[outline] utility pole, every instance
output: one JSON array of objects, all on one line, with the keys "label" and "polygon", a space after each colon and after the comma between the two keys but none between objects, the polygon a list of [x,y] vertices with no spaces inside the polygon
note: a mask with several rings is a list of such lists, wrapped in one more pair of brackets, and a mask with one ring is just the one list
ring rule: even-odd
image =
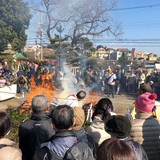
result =
[{"label": "utility pole", "polygon": [[42,16],[42,12],[40,12],[40,29],[39,27],[40,31],[40,47],[41,45],[40,52],[40,59],[43,60],[43,40],[42,42],[43,38],[43,27]]},{"label": "utility pole", "polygon": [[[43,8],[43,4],[41,2],[40,9],[36,11],[39,12],[36,14],[40,16],[39,22],[38,26],[39,25],[37,33],[37,37],[39,40],[40,48],[39,49],[37,48],[39,53],[38,53],[37,57],[42,60],[43,60],[43,16],[42,18],[43,14],[42,9]],[[37,43],[36,44],[37,46]]]}]

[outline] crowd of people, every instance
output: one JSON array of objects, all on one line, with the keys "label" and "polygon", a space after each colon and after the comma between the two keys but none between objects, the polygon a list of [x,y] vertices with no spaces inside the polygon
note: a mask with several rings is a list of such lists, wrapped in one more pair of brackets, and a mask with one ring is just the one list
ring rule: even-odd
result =
[{"label": "crowd of people", "polygon": [[[141,70],[137,72],[130,72],[126,74],[119,69],[113,71],[109,66],[106,70],[97,72],[94,69],[88,68],[83,74],[78,71],[75,77],[77,81],[75,85],[81,84],[80,83],[83,78],[85,87],[89,87],[93,90],[103,92],[109,96],[107,97],[101,97],[95,106],[90,111],[90,122],[88,126],[88,114],[83,106],[82,99],[84,102],[87,95],[84,88],[75,94],[69,95],[61,104],[55,103],[51,105],[46,96],[41,94],[33,97],[31,104],[32,113],[29,119],[26,120],[20,124],[18,129],[19,137],[19,148],[8,136],[8,135],[12,126],[9,116],[6,112],[0,110],[0,160],[69,160],[159,160],[160,154],[160,127],[159,120],[156,116],[156,110],[155,101],[160,94],[159,86],[160,80],[160,75],[156,72],[152,72],[149,74]],[[60,69],[53,66],[38,66],[32,63],[26,62],[22,62],[16,73],[13,73],[11,68],[5,63],[0,66],[0,87],[16,83],[18,88],[17,92],[29,92],[31,85],[31,79],[34,78],[35,85],[42,85],[44,88],[47,83],[51,86],[56,85],[56,87],[61,88],[61,78],[63,77]],[[135,114],[128,113],[124,115],[118,115],[115,111],[111,98],[115,98],[115,94],[130,93],[139,93],[135,101]]]},{"label": "crowd of people", "polygon": [[86,97],[86,92],[83,90],[74,95],[70,95],[74,98],[72,102],[69,96],[63,103],[53,107],[49,113],[47,108],[50,107],[50,103],[45,95],[37,95],[33,97],[31,105],[32,113],[31,117],[20,124],[18,129],[19,135],[19,148],[15,147],[15,143],[11,140],[7,138],[11,127],[11,122],[9,117],[6,112],[2,111],[0,113],[0,160],[68,160],[159,160],[160,154],[160,125],[155,113],[156,112],[155,101],[157,97],[156,93],[152,93],[152,89],[149,84],[142,83],[140,86],[138,95],[135,101],[135,107],[136,115],[120,115],[115,112],[113,102],[107,97],[100,98],[94,108],[90,124],[85,125],[86,123],[86,115],[83,108],[79,102]]},{"label": "crowd of people", "polygon": [[3,86],[8,85],[17,84],[17,93],[20,93],[25,92],[23,93],[29,92],[29,91],[33,84],[31,84],[34,80],[34,85],[38,86],[42,86],[45,87],[46,85],[47,84],[51,89],[53,85],[54,86],[58,88],[61,88],[60,79],[62,76],[61,72],[58,66],[48,64],[46,65],[44,64],[38,65],[34,63],[30,62],[23,61],[21,62],[20,62],[17,68],[18,69],[12,69],[12,67],[8,64],[2,62],[1,64],[0,62],[0,87],[5,87]]},{"label": "crowd of people", "polygon": [[130,71],[124,70],[119,67],[112,69],[109,65],[107,68],[103,69],[97,69],[89,67],[87,68],[83,71],[78,71],[76,75],[76,77],[79,83],[83,78],[86,87],[90,87],[93,91],[100,92],[104,93],[108,95],[108,97],[114,98],[116,93],[118,95],[125,94],[137,94],[141,84],[146,83],[150,84],[151,88],[152,88],[152,92],[154,92],[157,94],[157,98],[160,99],[160,73],[156,70],[154,69],[149,71],[140,69],[138,70],[132,70]]},{"label": "crowd of people", "polygon": [[[84,69],[77,69],[75,75],[71,74],[72,75],[71,79],[70,79],[77,88],[89,88],[89,90],[103,93],[108,95],[108,97],[114,98],[116,94],[136,94],[142,83],[147,83],[151,85],[152,91],[156,93],[159,100],[160,98],[160,73],[155,70],[150,71],[142,70],[138,70],[126,71],[119,68],[111,69],[109,65],[107,68],[103,69],[88,67]],[[31,85],[32,78],[34,79],[35,85],[45,86],[46,83],[50,85],[50,89],[54,85],[57,89],[63,90],[62,83],[63,77],[65,77],[67,73],[64,73],[63,69],[53,64],[38,65],[34,63],[21,61],[17,70],[13,70],[11,66],[4,62],[0,64],[0,87],[3,87],[5,85],[10,85],[16,82],[17,86],[17,93],[24,92],[29,92]]]}]

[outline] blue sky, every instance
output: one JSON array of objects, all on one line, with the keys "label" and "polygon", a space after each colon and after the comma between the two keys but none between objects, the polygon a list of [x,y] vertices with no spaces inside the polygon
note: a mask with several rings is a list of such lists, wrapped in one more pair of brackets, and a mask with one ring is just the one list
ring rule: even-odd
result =
[{"label": "blue sky", "polygon": [[[144,39],[141,41],[136,41],[138,42],[134,44],[130,43],[125,44],[129,46],[135,45],[136,50],[143,51],[153,52],[160,56],[160,1],[158,0],[119,0],[117,8],[122,9],[122,10],[113,11],[112,16],[116,19],[122,23],[122,26],[124,33],[122,36],[122,39],[133,40],[137,40]],[[147,40],[149,39],[159,39],[158,43],[153,43],[156,41]],[[153,7],[148,7],[149,5]],[[138,8],[136,10],[136,7],[140,7]],[[131,9],[126,9],[129,8]],[[140,42],[142,43],[137,43]]]},{"label": "blue sky", "polygon": [[[122,42],[119,42],[114,44],[114,40],[112,43],[107,43],[107,44],[103,42],[102,45],[108,45],[115,47],[116,44],[118,49],[119,48],[121,47],[125,48],[129,48],[130,49],[135,47],[137,51],[141,51],[152,52],[160,56],[160,0],[118,0],[118,2],[117,9],[123,9],[121,10],[116,10],[111,12],[110,13],[113,18],[117,21],[121,22],[124,34],[121,36]],[[31,21],[31,23],[28,32],[27,30],[28,38],[28,43],[33,43],[36,36],[35,32],[38,30],[37,27],[39,24],[39,17],[35,12],[35,15]]]}]

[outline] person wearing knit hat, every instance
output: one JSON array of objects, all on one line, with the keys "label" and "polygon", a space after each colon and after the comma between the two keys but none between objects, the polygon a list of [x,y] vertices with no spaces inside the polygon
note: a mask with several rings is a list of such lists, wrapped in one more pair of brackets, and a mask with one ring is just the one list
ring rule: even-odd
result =
[{"label": "person wearing knit hat", "polygon": [[82,140],[85,143],[89,146],[92,151],[94,156],[95,156],[96,152],[96,146],[94,140],[91,136],[87,134],[83,127],[83,125],[85,121],[85,113],[83,109],[79,107],[73,107],[74,115],[75,123],[74,121],[73,131],[76,135],[78,139]]},{"label": "person wearing knit hat", "polygon": [[122,115],[119,115],[115,116],[111,116],[105,123],[105,131],[111,135],[112,136],[119,138],[125,138],[129,135],[131,128],[131,124],[127,117],[121,116]]},{"label": "person wearing knit hat", "polygon": [[135,105],[136,112],[141,113],[150,113],[152,112],[155,105],[155,100],[157,97],[158,96],[154,93],[145,92],[145,93],[140,95],[136,98]]},{"label": "person wearing knit hat", "polygon": [[159,160],[160,154],[160,127],[158,119],[153,115],[153,110],[155,110],[155,100],[157,97],[158,96],[154,93],[147,92],[143,91],[145,92],[141,94],[136,98],[135,103],[135,109],[136,113],[135,118],[132,122],[132,126],[131,130],[130,135],[134,140],[140,143],[146,152],[148,156],[149,160]]},{"label": "person wearing knit hat", "polygon": [[148,160],[147,154],[146,153],[143,148],[139,143],[135,141],[129,136],[131,129],[132,126],[131,123],[127,117],[120,115],[114,115],[112,116],[106,120],[105,125],[105,131],[110,134],[112,138],[116,138],[122,141],[123,141],[130,146],[135,153],[136,157],[137,160]]},{"label": "person wearing knit hat", "polygon": [[156,115],[156,106],[155,104],[157,96],[155,93],[151,93],[152,90],[150,85],[147,83],[148,84],[143,83],[145,84],[141,84],[140,88],[138,92],[139,96],[136,98],[135,103],[135,107],[132,109],[130,117],[131,115],[132,119],[135,119],[136,113],[136,112],[139,113],[144,113],[142,112],[150,113],[152,112],[155,117]]}]

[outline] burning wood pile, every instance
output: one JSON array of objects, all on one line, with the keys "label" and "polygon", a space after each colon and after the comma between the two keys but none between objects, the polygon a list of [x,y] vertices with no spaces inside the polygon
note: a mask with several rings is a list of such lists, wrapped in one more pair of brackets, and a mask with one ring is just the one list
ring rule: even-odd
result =
[{"label": "burning wood pile", "polygon": [[[65,99],[68,96],[66,92],[66,94],[62,94],[57,92],[58,90],[52,82],[51,82],[49,77],[53,77],[45,73],[45,75],[42,75],[42,81],[41,85],[38,85],[37,87],[34,77],[32,77],[30,83],[31,87],[30,88],[29,93],[27,93],[27,99],[19,108],[19,114],[27,113],[30,114],[31,112],[31,102],[34,96],[41,94],[45,95],[48,99],[51,105],[55,100],[61,101]],[[86,97],[83,101],[83,108],[85,112],[87,120],[90,120],[91,118],[91,116],[94,110],[94,108],[100,97],[100,94],[95,92],[89,92]],[[50,109],[50,105],[48,109],[49,111]],[[62,96],[64,97],[60,97],[60,95]]]},{"label": "burning wood pile", "polygon": [[27,100],[19,107],[19,113],[21,114],[25,112],[30,113],[31,111],[31,102],[34,96],[39,95],[37,94],[42,94],[46,96],[51,103],[52,101],[54,99],[52,98],[57,96],[57,89],[53,83],[51,83],[49,78],[47,77],[51,77],[50,76],[46,74],[47,75],[42,75],[42,84],[37,86],[35,81],[34,77],[32,77],[30,82],[31,86],[29,92],[26,96],[27,96]]}]

